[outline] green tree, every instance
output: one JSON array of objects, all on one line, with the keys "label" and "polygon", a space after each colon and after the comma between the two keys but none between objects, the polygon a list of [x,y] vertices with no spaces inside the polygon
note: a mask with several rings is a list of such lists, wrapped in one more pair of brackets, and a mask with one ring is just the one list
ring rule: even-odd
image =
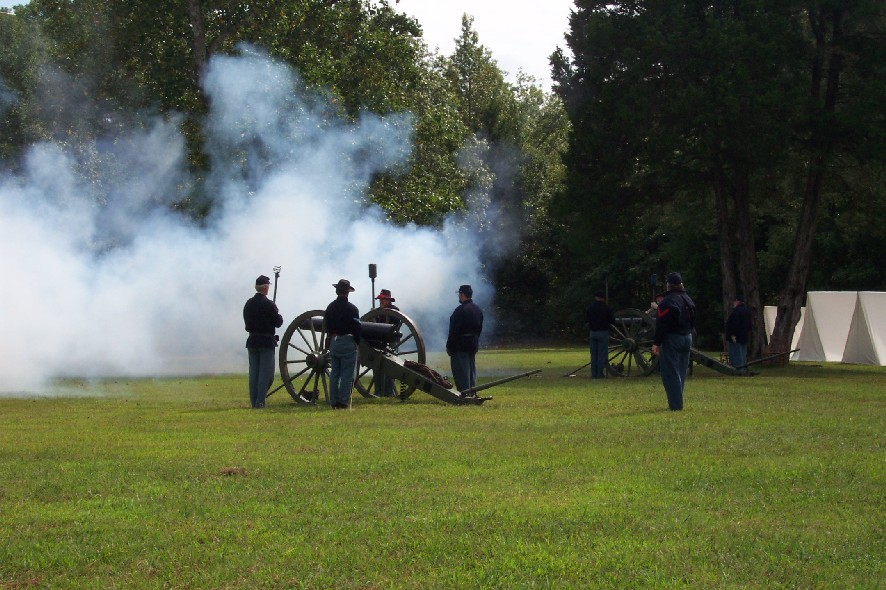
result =
[{"label": "green tree", "polygon": [[33,41],[33,37],[23,21],[9,13],[0,13],[0,37],[5,41],[0,47],[0,162],[12,162],[19,153],[40,134],[29,108],[31,102],[30,98],[36,85],[35,78],[37,72],[33,66],[34,56],[39,52]]},{"label": "green tree", "polygon": [[567,144],[569,122],[559,98],[543,92],[530,77],[520,75],[516,86],[508,83],[489,50],[481,44],[470,16],[463,15],[461,33],[455,40],[455,49],[451,56],[440,60],[438,65],[456,97],[462,122],[471,135],[464,140],[462,168],[466,173],[465,197],[469,203],[469,220],[482,237],[481,257],[498,289],[495,304],[499,312],[499,324],[502,334],[539,335],[547,329],[542,311],[553,277],[550,261],[558,255],[557,226],[547,213],[550,200],[562,187],[564,172],[562,157]]},{"label": "green tree", "polygon": [[495,281],[498,288],[496,304],[505,312],[501,320],[503,336],[516,338],[553,336],[556,331],[556,318],[562,317],[561,309],[552,295],[559,287],[559,264],[566,264],[566,253],[559,238],[562,231],[562,225],[550,215],[550,203],[563,187],[565,172],[563,157],[568,147],[569,121],[560,99],[555,95],[545,92],[529,77],[519,76],[515,90],[517,123],[514,128],[520,153],[520,165],[515,180],[515,190],[521,195],[520,212],[521,241],[515,252],[504,259],[496,270]]},{"label": "green tree", "polygon": [[[199,176],[209,168],[202,127],[208,104],[199,81],[203,70],[212,55],[234,53],[241,42],[254,43],[297,68],[307,85],[327,94],[341,116],[356,117],[365,109],[381,113],[405,110],[421,103],[415,97],[428,78],[417,22],[393,10],[384,0],[377,2],[354,0],[262,0],[258,2],[232,2],[225,0],[160,0],[123,2],[119,0],[34,0],[14,18],[41,34],[43,65],[62,64],[72,83],[83,92],[82,106],[95,99],[103,106],[95,115],[78,119],[81,128],[103,131],[111,109],[120,114],[148,109],[167,115],[183,114],[182,129],[188,141],[192,169]],[[69,131],[69,124],[55,126]],[[203,199],[197,199],[199,214]],[[32,108],[41,103],[31,100]]]},{"label": "green tree", "polygon": [[14,15],[3,16],[11,29],[10,59],[2,59],[16,71],[3,75],[13,85],[19,98],[16,109],[20,121],[27,121],[27,139],[19,148],[37,139],[52,139],[75,147],[83,144],[77,139],[94,137],[96,132],[114,133],[124,123],[125,113],[119,106],[120,101],[133,86],[126,81],[119,65],[110,36],[112,27],[103,0],[87,0],[77,3],[54,0],[36,0],[18,8]]},{"label": "green tree", "polygon": [[812,1],[803,3],[799,14],[808,24],[808,93],[801,119],[799,152],[803,158],[800,208],[791,260],[785,283],[778,300],[778,313],[772,335],[771,349],[776,352],[788,351],[799,316],[810,271],[821,204],[839,176],[833,170],[844,160],[855,161],[872,157],[882,162],[885,158],[882,148],[886,131],[886,116],[882,107],[886,101],[886,6],[882,2],[857,0],[846,2]]},{"label": "green tree", "polygon": [[373,183],[372,192],[373,198],[388,214],[392,221],[402,224],[412,222],[424,225],[439,225],[448,214],[463,208],[462,198],[468,183],[467,175],[459,166],[457,157],[470,133],[463,123],[456,98],[448,82],[428,60],[407,108],[414,113],[414,145],[408,161],[398,169],[379,175]]},{"label": "green tree", "polygon": [[511,129],[502,125],[503,112],[514,99],[510,88],[488,49],[479,42],[479,36],[473,28],[473,18],[465,13],[462,17],[461,33],[455,40],[455,50],[445,64],[445,75],[452,85],[459,99],[461,116],[466,127],[475,133],[482,133],[498,139],[493,133]]}]

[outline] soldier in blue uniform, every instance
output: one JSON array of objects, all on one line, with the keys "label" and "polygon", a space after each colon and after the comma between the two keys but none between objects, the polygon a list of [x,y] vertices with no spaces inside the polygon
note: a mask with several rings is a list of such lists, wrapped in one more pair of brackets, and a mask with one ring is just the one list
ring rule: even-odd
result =
[{"label": "soldier in blue uniform", "polygon": [[471,285],[461,285],[458,290],[459,306],[451,313],[446,349],[447,353],[450,357],[451,370],[457,389],[461,392],[465,391],[476,386],[476,368],[475,359],[479,346],[479,340],[483,325],[483,314],[480,308],[472,300],[473,291]]},{"label": "soldier in blue uniform", "polygon": [[735,296],[732,310],[726,322],[725,331],[730,364],[739,371],[747,372],[747,346],[752,327],[752,319],[750,310],[745,304],[744,296],[740,293]]},{"label": "soldier in blue uniform", "polygon": [[[382,289],[376,298],[380,303],[380,308],[381,312],[376,317],[375,321],[392,325],[399,329],[401,321],[391,315],[385,315],[383,310],[390,310],[399,311],[399,308],[393,304],[396,300],[392,295],[390,289]],[[397,393],[393,379],[382,372],[377,372],[374,377],[375,394],[379,396],[388,397],[396,397]]]},{"label": "soldier in blue uniform", "polygon": [[596,291],[595,300],[588,308],[586,312],[586,320],[589,326],[589,334],[591,365],[591,379],[605,379],[605,370],[608,360],[609,332],[611,326],[615,324],[614,312],[606,303],[604,291]]},{"label": "soldier in blue uniform", "polygon": [[331,360],[330,383],[330,404],[333,409],[347,409],[350,404],[351,394],[356,375],[357,359],[357,348],[362,331],[358,308],[348,301],[348,294],[355,291],[348,280],[342,279],[333,285],[338,296],[325,310],[324,319],[329,340],[329,351]]},{"label": "soldier in blue uniform", "polygon": [[680,273],[673,272],[667,275],[668,290],[664,298],[658,305],[656,319],[656,327],[653,342],[652,352],[660,357],[659,367],[670,410],[678,411],[683,409],[683,397],[686,375],[690,360],[690,349],[692,345],[692,330],[695,324],[696,306],[685,290]]},{"label": "soldier in blue uniform", "polygon": [[277,338],[274,331],[284,323],[275,303],[266,297],[270,287],[270,278],[261,274],[256,280],[255,285],[256,294],[245,303],[243,310],[245,329],[249,334],[246,344],[249,357],[249,395],[252,408],[264,408],[267,392],[274,378],[274,361]]}]

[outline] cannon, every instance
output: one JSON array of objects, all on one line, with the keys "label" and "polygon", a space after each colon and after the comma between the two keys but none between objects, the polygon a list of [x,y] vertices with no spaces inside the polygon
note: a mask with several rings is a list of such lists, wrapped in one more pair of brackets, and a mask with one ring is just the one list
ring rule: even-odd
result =
[{"label": "cannon", "polygon": [[[655,329],[655,319],[651,312],[644,312],[637,309],[627,309],[615,312],[615,323],[610,331],[608,366],[609,374],[624,377],[647,376],[657,370],[659,358],[651,353]],[[690,351],[690,361],[729,376],[748,376],[754,374],[747,371],[743,371],[710,357],[693,347]]]},{"label": "cannon", "polygon": [[[614,313],[615,323],[610,330],[607,365],[608,375],[628,378],[648,376],[657,370],[659,361],[658,357],[652,354],[652,348],[655,329],[655,319],[653,314],[636,309],[625,309]],[[747,371],[742,371],[708,356],[693,347],[690,351],[690,361],[705,366],[725,375],[736,376],[748,376],[754,374]],[[572,377],[587,364],[566,375]]]},{"label": "cannon", "polygon": [[652,346],[655,329],[655,320],[649,314],[636,309],[628,309],[615,312],[615,323],[610,329],[607,369],[610,375],[625,377],[646,376],[654,372],[658,365],[658,358],[652,354]]},{"label": "cannon", "polygon": [[[444,377],[425,365],[426,355],[425,344],[418,328],[411,319],[400,311],[387,308],[376,308],[360,317],[363,333],[358,349],[358,368],[355,384],[356,390],[366,398],[382,397],[385,392],[376,390],[381,376],[394,380],[396,396],[404,402],[418,389],[446,403],[465,405],[478,405],[493,398],[476,395],[481,391],[517,379],[540,373],[540,369],[486,383],[465,391],[460,391]],[[282,337],[278,357],[282,384],[270,393],[285,387],[294,401],[300,404],[315,404],[321,395],[328,400],[330,361],[327,333],[324,320],[324,310],[310,310],[299,315],[289,324]]]}]

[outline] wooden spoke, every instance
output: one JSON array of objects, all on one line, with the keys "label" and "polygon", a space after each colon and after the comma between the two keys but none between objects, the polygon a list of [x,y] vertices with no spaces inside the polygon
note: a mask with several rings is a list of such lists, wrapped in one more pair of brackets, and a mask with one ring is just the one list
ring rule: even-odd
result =
[{"label": "wooden spoke", "polygon": [[[328,383],[326,376],[329,370],[329,352],[324,347],[324,329],[317,331],[315,323],[319,320],[321,327],[324,314],[324,310],[311,310],[301,314],[290,323],[283,335],[279,352],[279,367],[282,379],[290,395],[296,402],[307,404],[316,402],[321,392],[328,400]],[[297,370],[291,374],[291,369]]]},{"label": "wooden spoke", "polygon": [[615,325],[611,327],[610,334],[608,364],[608,373],[614,376],[631,377],[648,375],[657,369],[658,359],[652,355],[651,350],[655,327],[655,321],[651,316],[637,309],[627,309],[615,313]]}]

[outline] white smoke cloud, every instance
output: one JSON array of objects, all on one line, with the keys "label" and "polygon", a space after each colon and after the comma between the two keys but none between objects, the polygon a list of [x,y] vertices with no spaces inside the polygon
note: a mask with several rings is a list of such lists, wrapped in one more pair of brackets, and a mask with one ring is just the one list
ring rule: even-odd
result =
[{"label": "white smoke cloud", "polygon": [[363,313],[372,306],[368,262],[379,265],[375,289],[391,288],[401,309],[419,325],[429,350],[442,350],[458,284],[473,283],[477,302],[491,301],[492,288],[484,283],[475,240],[461,224],[449,222],[443,231],[387,224],[380,209],[365,206],[364,195],[372,174],[403,161],[410,151],[410,117],[365,115],[355,124],[338,119],[321,99],[299,91],[298,76],[287,67],[245,47],[240,56],[213,58],[206,73],[205,88],[211,99],[208,151],[213,159],[213,175],[207,181],[218,207],[203,226],[169,212],[169,207],[194,180],[185,175],[185,150],[176,119],[160,119],[100,145],[89,175],[83,175],[83,156],[48,142],[30,148],[22,172],[0,178],[0,393],[41,392],[54,377],[153,376],[245,372],[247,366],[241,306],[253,293],[254,278],[282,265],[277,301],[286,324],[303,311],[324,308],[334,297],[333,282],[347,277],[357,289],[351,299]]}]

